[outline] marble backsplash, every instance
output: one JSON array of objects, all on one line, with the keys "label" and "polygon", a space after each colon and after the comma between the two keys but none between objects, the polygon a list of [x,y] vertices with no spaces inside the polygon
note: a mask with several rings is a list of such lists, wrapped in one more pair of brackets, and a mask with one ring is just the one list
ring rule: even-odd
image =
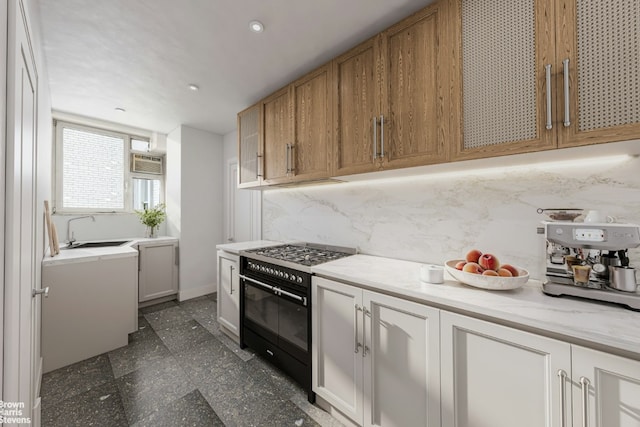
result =
[{"label": "marble backsplash", "polygon": [[[417,176],[309,187],[288,188],[265,191],[263,195],[263,239],[284,241],[293,240],[357,247],[360,253],[441,265],[448,259],[462,258],[471,247],[493,253],[503,261],[529,269],[532,278],[540,279],[543,275],[544,237],[536,232],[544,217],[536,212],[537,208],[573,208],[596,209],[617,217],[619,222],[640,223],[640,158],[633,156],[615,162],[540,166],[524,166]],[[640,250],[630,250],[631,264],[640,268]]]}]

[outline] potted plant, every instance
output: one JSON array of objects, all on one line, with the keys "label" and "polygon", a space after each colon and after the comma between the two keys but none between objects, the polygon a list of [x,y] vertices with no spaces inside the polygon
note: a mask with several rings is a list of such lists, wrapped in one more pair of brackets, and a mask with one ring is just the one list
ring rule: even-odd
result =
[{"label": "potted plant", "polygon": [[146,203],[144,205],[144,210],[135,210],[141,221],[147,228],[147,237],[157,237],[158,227],[166,218],[165,205],[164,203],[160,203],[153,208],[149,209]]}]

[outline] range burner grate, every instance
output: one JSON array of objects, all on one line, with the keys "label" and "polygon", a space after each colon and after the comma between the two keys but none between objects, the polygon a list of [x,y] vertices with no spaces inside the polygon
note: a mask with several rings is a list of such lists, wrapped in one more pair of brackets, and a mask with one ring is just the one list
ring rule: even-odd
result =
[{"label": "range burner grate", "polygon": [[318,248],[307,245],[280,245],[282,246],[269,247],[248,251],[257,255],[290,262],[307,266],[312,266],[345,257],[354,253],[336,251],[323,248]]}]

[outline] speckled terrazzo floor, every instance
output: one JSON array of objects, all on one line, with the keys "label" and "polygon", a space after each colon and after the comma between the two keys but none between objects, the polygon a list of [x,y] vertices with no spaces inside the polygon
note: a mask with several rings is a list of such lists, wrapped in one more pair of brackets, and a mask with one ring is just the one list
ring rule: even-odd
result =
[{"label": "speckled terrazzo floor", "polygon": [[308,403],[302,389],[285,375],[251,352],[242,350],[220,331],[216,318],[215,294],[179,303],[173,301],[141,309],[139,313],[139,331],[129,335],[129,342],[127,346],[45,374],[42,381],[42,427],[68,426],[151,426],[155,427],[208,426],[334,426],[341,425],[326,412]]}]

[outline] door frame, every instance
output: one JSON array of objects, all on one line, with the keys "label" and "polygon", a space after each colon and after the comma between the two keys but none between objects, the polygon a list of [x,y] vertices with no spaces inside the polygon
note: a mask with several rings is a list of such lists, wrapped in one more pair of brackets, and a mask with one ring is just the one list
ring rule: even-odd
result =
[{"label": "door frame", "polygon": [[[6,167],[3,189],[4,262],[3,283],[4,290],[2,335],[4,344],[2,365],[3,373],[2,391],[3,401],[24,403],[23,416],[30,419],[35,425],[39,424],[40,401],[39,396],[40,374],[38,370],[40,363],[36,348],[39,338],[39,325],[34,319],[39,308],[39,300],[32,298],[32,291],[38,287],[37,227],[36,219],[40,211],[37,207],[38,104],[39,78],[31,35],[28,6],[24,0],[9,0],[5,16],[7,24],[6,63],[6,86],[13,89],[6,91],[6,125],[3,149]],[[29,146],[26,152],[30,157],[30,164],[24,161],[24,134],[22,122],[18,123],[17,116],[22,117],[24,107],[21,100],[17,100],[15,88],[23,88],[24,75],[16,75],[24,70],[22,64],[25,60],[33,98],[28,106],[32,113]],[[25,218],[22,210],[25,205],[23,185],[25,177],[30,188],[30,200],[26,201],[29,216]],[[19,159],[20,169],[19,178],[16,174],[16,159]],[[31,171],[25,176],[23,170],[25,163]],[[29,230],[30,239],[23,236],[23,230]],[[26,281],[22,276],[27,270],[30,280]],[[22,107],[18,112],[16,105]],[[15,142],[19,136],[19,145]],[[7,185],[12,187],[7,192]]]},{"label": "door frame", "polygon": [[[7,133],[6,122],[6,113],[7,59],[7,31],[1,31],[0,36],[0,96],[4,101],[0,103],[0,164],[5,166],[6,140]],[[0,244],[0,251],[0,276],[2,279],[2,289],[0,289],[0,334],[2,338],[0,341],[0,384],[4,384],[4,360],[3,356],[4,352],[4,292],[5,288],[4,269],[4,244]],[[0,173],[0,241],[5,242],[4,226],[5,222],[5,173]],[[0,22],[8,23],[8,3],[5,3],[5,7],[0,8]],[[4,400],[3,387],[0,387],[0,400]]]}]

